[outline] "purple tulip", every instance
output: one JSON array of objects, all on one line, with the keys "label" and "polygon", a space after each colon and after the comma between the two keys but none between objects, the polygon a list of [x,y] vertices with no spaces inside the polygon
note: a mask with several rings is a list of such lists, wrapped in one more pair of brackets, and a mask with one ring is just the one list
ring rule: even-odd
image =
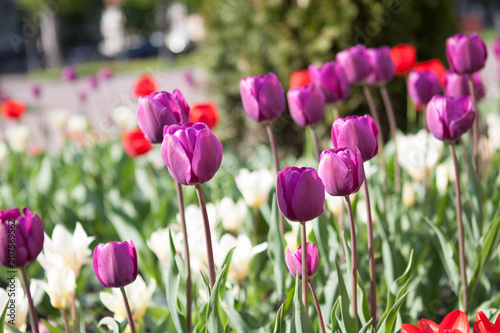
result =
[{"label": "purple tulip", "polygon": [[111,68],[107,67],[104,67],[100,69],[97,75],[98,78],[102,80],[107,80],[111,79],[113,75],[113,71]]},{"label": "purple tulip", "polygon": [[498,38],[494,41],[493,45],[493,49],[496,56],[498,61],[500,61],[500,38]]},{"label": "purple tulip", "polygon": [[437,75],[432,71],[411,71],[408,77],[407,87],[408,93],[414,104],[418,106],[424,106],[430,101],[432,97],[441,93],[442,91]]},{"label": "purple tulip", "polygon": [[181,125],[164,126],[164,138],[161,147],[161,155],[173,179],[178,183],[186,185],[193,185],[206,182],[213,178],[220,166],[223,152],[221,143],[204,123],[193,123],[189,122]]},{"label": "purple tulip", "polygon": [[92,89],[96,89],[97,88],[99,83],[98,80],[97,76],[93,75],[88,78],[89,85]]},{"label": "purple tulip", "polygon": [[243,78],[240,82],[240,90],[243,106],[245,111],[250,118],[258,122],[265,121],[269,121],[278,117],[285,111],[285,96],[283,88],[276,75],[272,72],[264,75]]},{"label": "purple tulip", "polygon": [[366,50],[371,70],[370,74],[367,79],[367,83],[374,85],[379,85],[386,84],[394,78],[395,74],[395,67],[391,57],[390,50],[389,46],[384,46],[377,48],[371,48]]},{"label": "purple tulip", "polygon": [[38,98],[40,97],[41,93],[41,88],[38,84],[34,84],[31,88],[31,92],[33,96],[33,97]]},{"label": "purple tulip", "polygon": [[452,97],[434,96],[427,106],[427,125],[430,132],[438,139],[444,141],[455,141],[472,127],[474,121],[475,115],[474,111],[472,111],[473,106],[470,96],[466,96],[456,99]]},{"label": "purple tulip", "polygon": [[333,196],[346,196],[358,191],[364,180],[363,160],[360,152],[358,148],[356,148],[355,153],[347,148],[337,148],[322,152],[318,169],[319,176],[323,181],[327,193]]},{"label": "purple tulip", "polygon": [[63,81],[73,81],[77,79],[77,73],[76,69],[72,66],[65,66],[61,71],[61,77]]},{"label": "purple tulip", "polygon": [[[285,260],[286,260],[286,264],[291,274],[296,278],[297,271],[300,279],[302,278],[302,248],[300,244],[298,249],[294,252],[287,248]],[[308,242],[306,243],[307,251],[307,261],[308,277],[313,276],[317,271],[319,264],[319,257],[318,252],[317,245],[313,243]]]},{"label": "purple tulip", "polygon": [[447,39],[446,44],[446,52],[448,61],[452,70],[459,74],[471,74],[478,71],[484,67],[487,56],[487,50],[483,41],[476,32],[470,35],[457,34]]},{"label": "purple tulip", "polygon": [[111,242],[104,244],[98,244],[94,250],[93,259],[93,263],[94,271],[98,280],[104,287],[109,288],[123,287],[135,281],[138,273],[138,266],[136,248],[131,240],[123,242]]},{"label": "purple tulip", "polygon": [[317,67],[311,64],[308,68],[312,81],[320,85],[324,93],[326,103],[334,103],[346,100],[348,98],[350,91],[350,85],[342,67],[337,63],[333,61],[325,63],[322,67]]},{"label": "purple tulip", "polygon": [[165,126],[177,124],[178,125],[188,122],[189,118],[190,108],[181,92],[176,89],[171,94],[166,92],[154,92],[147,96],[139,98],[139,105],[137,111],[137,122],[148,140],[152,143],[161,143],[163,140],[163,130]]},{"label": "purple tulip", "polygon": [[370,63],[367,55],[365,46],[361,45],[356,45],[337,54],[336,59],[337,63],[341,65],[346,75],[348,82],[352,85],[362,84],[367,78],[371,71]]},{"label": "purple tulip", "polygon": [[[445,96],[457,98],[470,95],[469,88],[469,79],[468,75],[463,75],[457,74],[451,71],[447,71],[445,78]],[[481,100],[485,95],[485,88],[478,73],[474,73],[472,76],[475,96],[476,100]]]},{"label": "purple tulip", "polygon": [[300,222],[307,222],[321,215],[324,209],[325,195],[325,191],[324,186],[315,169],[309,168],[287,167],[279,172],[277,178],[277,184],[276,188],[278,205],[280,210],[285,217],[291,221]]},{"label": "purple tulip", "polygon": [[23,206],[22,213],[16,208],[4,210],[0,210],[0,265],[10,268],[22,267],[34,261],[40,253],[43,247],[44,239],[44,227],[41,219],[37,214],[33,213],[27,208]]},{"label": "purple tulip", "polygon": [[294,121],[299,125],[304,127],[321,121],[324,115],[325,103],[325,97],[320,87],[316,84],[312,84],[304,87],[298,87],[290,89],[287,94],[288,102],[290,113]]},{"label": "purple tulip", "polygon": [[355,116],[349,116],[344,119],[340,118],[336,119],[332,125],[331,134],[333,145],[336,148],[345,147],[352,151],[355,151],[356,147],[360,150],[363,161],[367,161],[373,158],[377,154],[378,146],[377,137],[379,133],[378,129],[374,121],[370,115],[365,115],[361,117]]}]

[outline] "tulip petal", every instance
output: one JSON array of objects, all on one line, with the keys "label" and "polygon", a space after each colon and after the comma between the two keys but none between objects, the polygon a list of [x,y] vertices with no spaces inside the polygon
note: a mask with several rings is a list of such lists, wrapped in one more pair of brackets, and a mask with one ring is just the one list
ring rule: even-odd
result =
[{"label": "tulip petal", "polygon": [[301,271],[302,267],[301,260],[297,258],[291,250],[287,248],[285,259],[287,267],[294,278],[297,278],[297,272],[299,272],[299,278],[301,275]]},{"label": "tulip petal", "polygon": [[423,333],[438,333],[439,329],[439,325],[432,321],[427,319],[421,319],[418,324],[418,328],[420,328],[421,329]]},{"label": "tulip petal", "polygon": [[471,111],[467,113],[462,117],[461,118],[452,120],[449,125],[450,137],[456,139],[457,139],[471,128],[473,124],[475,116],[475,112]]},{"label": "tulip petal", "polygon": [[439,329],[439,333],[444,333],[448,330],[457,330],[462,333],[469,333],[470,329],[468,320],[467,316],[463,311],[459,310],[455,310],[447,315],[440,324]]},{"label": "tulip petal", "polygon": [[[325,193],[324,185],[323,184],[315,172],[306,172],[301,174],[297,181],[295,189],[293,192],[293,196],[291,201],[293,209],[298,220],[304,222],[311,220],[322,214],[324,209]],[[322,203],[320,206],[317,202]]]},{"label": "tulip petal", "polygon": [[243,78],[240,82],[240,92],[242,100],[243,107],[249,117],[255,121],[260,121],[259,114],[260,116],[259,109],[259,103],[257,99],[254,84],[254,77],[249,77],[247,78]]},{"label": "tulip petal", "polygon": [[423,333],[420,329],[410,324],[402,324],[401,329],[401,333]]},{"label": "tulip petal", "polygon": [[167,134],[164,138],[161,149],[161,155],[163,160],[167,165],[169,172],[176,182],[186,185],[190,185],[193,177],[191,170],[191,164],[189,159],[185,152],[182,148],[181,144],[176,136]]},{"label": "tulip petal", "polygon": [[214,136],[207,126],[206,129],[198,132],[196,144],[193,152],[192,165],[192,171],[200,184],[208,181],[213,178],[213,177],[219,168],[222,160],[222,145],[218,139]]}]

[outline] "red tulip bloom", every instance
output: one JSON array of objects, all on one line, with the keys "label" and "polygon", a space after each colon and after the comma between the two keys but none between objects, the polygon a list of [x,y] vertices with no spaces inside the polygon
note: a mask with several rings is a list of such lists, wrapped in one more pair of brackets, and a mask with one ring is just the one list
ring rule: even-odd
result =
[{"label": "red tulip bloom", "polygon": [[154,92],[157,91],[157,83],[155,79],[150,75],[146,74],[142,76],[135,82],[133,91],[135,96],[138,97],[143,97],[149,95]]},{"label": "red tulip bloom", "polygon": [[447,315],[443,320],[440,325],[438,325],[432,321],[425,319],[419,320],[418,327],[408,324],[403,324],[401,327],[401,333],[448,333],[446,332],[455,333],[470,333],[470,329],[468,320],[467,316],[463,311],[459,310],[455,310]]},{"label": "red tulip bloom", "polygon": [[476,314],[476,323],[474,323],[473,329],[473,333],[500,333],[500,314],[497,318],[494,324],[489,321],[485,314],[481,311],[477,313]]},{"label": "red tulip bloom", "polygon": [[416,51],[414,46],[410,44],[399,44],[391,48],[390,52],[395,68],[395,75],[402,76],[408,73],[412,68],[416,61]]},{"label": "red tulip bloom", "polygon": [[215,104],[211,102],[206,102],[204,103],[196,103],[191,106],[189,117],[189,121],[194,123],[201,122],[206,124],[211,130],[218,124],[219,118],[219,113],[217,108]]},{"label": "red tulip bloom", "polygon": [[304,87],[311,84],[312,80],[308,70],[304,68],[304,70],[295,71],[290,77],[289,82],[289,86],[291,90],[291,88],[300,87]]},{"label": "red tulip bloom", "polygon": [[0,106],[0,110],[3,117],[8,118],[17,119],[21,117],[24,113],[26,108],[24,103],[20,101],[13,100],[7,99],[2,102]]},{"label": "red tulip bloom", "polygon": [[139,128],[134,130],[130,131],[124,133],[122,139],[122,145],[125,151],[129,156],[133,158],[147,153],[152,149],[152,145],[145,137],[145,136]]},{"label": "red tulip bloom", "polygon": [[421,72],[427,71],[429,70],[434,72],[438,78],[439,81],[442,87],[444,87],[445,76],[446,74],[446,69],[442,63],[439,59],[433,59],[426,61],[417,63],[414,65],[412,70],[415,70]]}]

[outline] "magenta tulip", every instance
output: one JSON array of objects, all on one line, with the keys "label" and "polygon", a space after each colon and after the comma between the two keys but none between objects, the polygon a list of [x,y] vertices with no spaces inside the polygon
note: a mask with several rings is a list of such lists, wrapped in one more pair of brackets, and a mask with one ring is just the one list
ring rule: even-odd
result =
[{"label": "magenta tulip", "polygon": [[346,196],[358,191],[364,180],[363,160],[360,152],[358,148],[353,152],[347,148],[338,148],[322,152],[318,169],[319,176],[323,182],[327,193],[333,196]]},{"label": "magenta tulip", "polygon": [[91,89],[95,89],[97,88],[99,84],[98,77],[94,75],[88,78],[89,85]]},{"label": "magenta tulip", "polygon": [[111,242],[104,244],[98,244],[94,250],[93,259],[93,267],[97,278],[104,287],[109,288],[123,287],[135,281],[138,273],[138,266],[136,248],[131,240],[123,242]]},{"label": "magenta tulip", "polygon": [[350,91],[350,85],[342,67],[338,63],[331,61],[326,63],[321,67],[317,67],[311,64],[308,68],[312,81],[320,85],[323,90],[325,97],[325,103],[334,103],[346,100],[348,98]]},{"label": "magenta tulip", "polygon": [[369,60],[367,55],[365,46],[361,45],[356,45],[337,54],[336,59],[337,63],[341,65],[346,75],[348,81],[351,85],[355,85],[364,83],[371,72],[371,68]]},{"label": "magenta tulip", "polygon": [[365,115],[361,117],[355,116],[349,116],[345,118],[339,118],[334,121],[331,131],[331,135],[334,148],[345,147],[352,151],[355,151],[356,147],[360,150],[363,161],[367,161],[373,158],[377,154],[378,146],[377,137],[379,133],[378,129],[374,121],[370,115]]},{"label": "magenta tulip", "polygon": [[41,93],[41,89],[40,85],[36,84],[31,87],[31,92],[33,96],[33,97],[38,98],[40,97]]},{"label": "magenta tulip", "polygon": [[249,117],[257,122],[273,120],[282,114],[285,109],[285,96],[283,88],[276,75],[272,72],[264,75],[243,78],[240,82],[240,89],[241,97],[244,109]]},{"label": "magenta tulip", "polygon": [[[302,247],[300,244],[298,248],[294,253],[289,249],[286,250],[286,254],[285,261],[286,259],[286,264],[291,274],[296,278],[297,271],[300,279],[302,278]],[[317,245],[309,242],[307,242],[307,267],[308,277],[313,276],[317,271],[319,264],[319,257],[318,252]]]},{"label": "magenta tulip", "polygon": [[304,87],[298,87],[290,89],[287,94],[289,109],[293,120],[299,125],[304,127],[321,121],[324,115],[325,103],[325,97],[320,87],[316,84],[312,84]]},{"label": "magenta tulip", "polygon": [[427,106],[427,125],[429,130],[437,139],[445,141],[455,141],[472,127],[475,115],[470,96],[465,96],[457,99],[450,97],[438,96],[434,96]]},{"label": "magenta tulip", "polygon": [[[469,79],[467,75],[463,75],[457,74],[451,71],[447,71],[445,78],[445,96],[457,98],[470,95],[469,88]],[[478,73],[474,73],[472,76],[474,88],[475,96],[476,100],[481,100],[485,95],[485,88]]]},{"label": "magenta tulip", "polygon": [[476,32],[470,35],[457,34],[447,39],[446,44],[446,55],[451,69],[458,74],[472,74],[482,69],[485,65],[487,54],[486,45]]},{"label": "magenta tulip", "polygon": [[394,78],[395,74],[395,67],[391,57],[390,48],[387,46],[383,46],[378,48],[370,48],[366,50],[366,52],[370,65],[371,70],[370,74],[367,79],[367,83],[374,85],[379,85],[386,84]]},{"label": "magenta tulip", "polygon": [[77,79],[77,73],[76,69],[72,66],[65,66],[61,71],[61,77],[63,81],[73,81]]},{"label": "magenta tulip", "polygon": [[441,93],[442,91],[437,75],[432,71],[411,71],[409,75],[407,85],[408,93],[414,104],[421,107],[426,105],[430,101],[432,97]]}]

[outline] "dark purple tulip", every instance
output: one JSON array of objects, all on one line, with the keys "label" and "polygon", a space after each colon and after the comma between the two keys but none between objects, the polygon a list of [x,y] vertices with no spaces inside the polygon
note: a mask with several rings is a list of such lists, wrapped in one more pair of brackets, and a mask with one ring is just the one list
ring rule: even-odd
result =
[{"label": "dark purple tulip", "polygon": [[188,122],[181,125],[164,126],[164,138],[161,147],[161,154],[162,158],[167,165],[169,172],[173,179],[178,183],[186,185],[194,185],[198,183],[204,183],[212,179],[220,166],[223,152],[222,145],[206,124],[202,123],[192,123]]},{"label": "dark purple tulip", "polygon": [[361,84],[365,82],[371,70],[369,59],[368,59],[365,46],[361,45],[357,45],[355,46],[340,52],[337,54],[336,59],[337,63],[341,65],[345,73],[349,83],[353,85]]},{"label": "dark purple tulip", "polygon": [[73,81],[77,79],[77,74],[76,69],[72,66],[67,66],[63,68],[61,72],[61,76],[62,80],[67,81]]},{"label": "dark purple tulip", "polygon": [[373,158],[377,154],[378,146],[377,137],[379,133],[378,129],[374,121],[370,115],[365,115],[361,117],[355,116],[348,116],[345,118],[339,118],[334,121],[331,131],[331,135],[334,148],[346,147],[352,151],[355,151],[356,147],[360,150],[363,161],[367,161]]},{"label": "dark purple tulip", "polygon": [[93,267],[97,278],[102,285],[107,288],[114,288],[126,286],[136,280],[138,272],[138,263],[136,249],[132,241],[132,240],[122,242],[111,242],[104,244],[98,244],[94,250],[93,259]]},{"label": "dark purple tulip", "polygon": [[97,77],[101,80],[107,80],[111,79],[113,75],[113,71],[112,69],[107,67],[104,67],[100,69],[97,75]]},{"label": "dark purple tulip", "polygon": [[302,168],[292,167],[287,167],[278,173],[276,189],[278,206],[281,212],[288,220],[298,222],[307,222],[321,215],[324,209],[325,195],[325,188],[315,169],[303,167]]},{"label": "dark purple tulip", "polygon": [[240,91],[244,109],[249,117],[257,122],[273,120],[282,114],[285,109],[285,96],[283,88],[276,75],[272,72],[264,75],[242,78],[240,82]]},{"label": "dark purple tulip", "polygon": [[[463,75],[457,74],[451,71],[447,71],[445,78],[445,96],[457,98],[470,95],[469,88],[469,79],[468,75]],[[476,100],[481,100],[485,95],[485,88],[478,73],[474,73],[472,76],[474,88],[475,96]]]},{"label": "dark purple tulip", "polygon": [[[287,248],[285,260],[286,260],[286,264],[291,274],[296,278],[297,271],[300,279],[302,278],[302,247],[303,246],[299,245],[298,249],[294,252]],[[307,251],[307,261],[308,277],[313,276],[316,272],[318,268],[319,264],[319,257],[318,252],[317,245],[313,243],[308,242],[306,243]]]},{"label": "dark purple tulip", "polygon": [[[0,265],[10,268],[22,267],[32,262],[37,258],[43,247],[44,239],[44,227],[41,219],[37,214],[33,213],[27,208],[23,206],[22,213],[16,208],[4,210],[0,210]],[[15,256],[11,255],[15,252]]]},{"label": "dark purple tulip", "polygon": [[364,180],[363,160],[360,151],[356,148],[355,153],[347,148],[337,148],[322,152],[318,169],[319,176],[322,180],[327,193],[333,196],[346,196],[358,191]]},{"label": "dark purple tulip", "polygon": [[370,48],[366,50],[371,69],[370,75],[368,76],[367,81],[369,84],[376,85],[386,84],[394,78],[395,74],[395,67],[391,57],[390,48],[387,46],[383,46],[378,48]]},{"label": "dark purple tulip", "polygon": [[313,84],[306,86],[293,88],[288,91],[287,96],[290,113],[294,121],[299,125],[304,127],[321,121],[324,115],[325,103],[325,98],[321,88],[317,84]]},{"label": "dark purple tulip", "polygon": [[89,84],[92,89],[96,89],[97,88],[99,83],[98,80],[97,76],[90,76],[88,79]]},{"label": "dark purple tulip", "polygon": [[190,108],[183,95],[179,90],[175,89],[171,94],[166,92],[154,92],[147,96],[139,98],[139,105],[137,111],[137,122],[148,140],[152,143],[162,143],[163,139],[163,131],[165,126],[176,124],[180,125],[189,121]]},{"label": "dark purple tulip", "polygon": [[31,92],[33,96],[33,97],[38,98],[40,97],[41,93],[41,87],[38,85],[36,84],[31,87]]},{"label": "dark purple tulip", "polygon": [[478,71],[484,67],[487,56],[487,51],[486,46],[477,33],[470,34],[472,35],[457,34],[447,39],[446,44],[446,52],[448,61],[452,70],[459,74],[471,74]]},{"label": "dark purple tulip", "polygon": [[442,91],[437,75],[432,71],[411,71],[408,77],[407,87],[408,93],[414,104],[418,106],[424,106],[430,101],[432,97],[441,93]]},{"label": "dark purple tulip", "polygon": [[474,121],[475,113],[472,111],[473,107],[470,96],[466,96],[456,99],[452,97],[434,96],[427,106],[427,125],[430,132],[438,139],[444,141],[455,141],[472,127]]},{"label": "dark purple tulip", "polygon": [[322,67],[317,67],[311,64],[308,68],[312,81],[320,85],[324,93],[326,103],[334,103],[346,100],[348,98],[350,91],[350,85],[342,67],[337,63],[333,61],[325,63]]}]

